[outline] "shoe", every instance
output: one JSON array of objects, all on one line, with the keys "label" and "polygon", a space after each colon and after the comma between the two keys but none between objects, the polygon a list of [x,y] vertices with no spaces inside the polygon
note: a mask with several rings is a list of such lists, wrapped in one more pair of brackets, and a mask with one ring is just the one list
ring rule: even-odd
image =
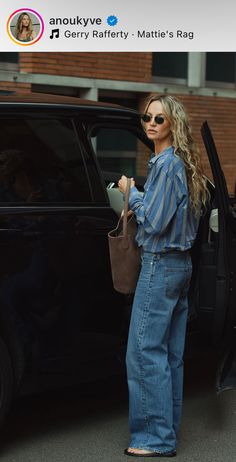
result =
[{"label": "shoe", "polygon": [[138,457],[173,457],[177,455],[177,454],[176,450],[165,452],[154,451],[152,452],[135,453],[128,450],[128,448],[124,450],[124,454],[129,456]]}]

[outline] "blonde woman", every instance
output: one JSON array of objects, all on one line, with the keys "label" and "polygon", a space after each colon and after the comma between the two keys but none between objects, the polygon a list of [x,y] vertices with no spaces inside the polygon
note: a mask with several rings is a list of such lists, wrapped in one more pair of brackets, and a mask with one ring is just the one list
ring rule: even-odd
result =
[{"label": "blonde woman", "polygon": [[[130,446],[125,451],[126,455],[137,457],[172,457],[176,455],[176,444],[181,418],[183,379],[183,356],[188,308],[187,296],[192,270],[190,250],[196,238],[202,206],[207,203],[208,193],[200,162],[199,154],[194,144],[188,119],[184,106],[177,98],[169,95],[158,96],[154,95],[149,100],[142,116],[142,123],[148,138],[153,141],[155,149],[148,164],[148,173],[143,196],[137,191],[133,178],[129,203],[130,210],[135,214],[138,225],[137,241],[142,250],[142,267],[134,298],[129,333],[126,362],[129,391],[129,420],[131,436]],[[122,176],[119,182],[119,190],[125,193],[127,182],[126,176]]]},{"label": "blonde woman", "polygon": [[24,42],[28,42],[34,40],[36,37],[36,33],[33,29],[32,21],[31,18],[28,13],[24,12],[22,12],[19,16],[17,21],[16,28],[16,36],[17,40]]}]

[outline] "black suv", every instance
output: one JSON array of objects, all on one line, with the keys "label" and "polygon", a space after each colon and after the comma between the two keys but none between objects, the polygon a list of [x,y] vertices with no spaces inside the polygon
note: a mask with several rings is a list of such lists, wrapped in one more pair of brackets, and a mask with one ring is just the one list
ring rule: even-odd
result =
[{"label": "black suv", "polygon": [[[0,106],[0,234],[1,256],[0,283],[0,418],[2,422],[14,395],[20,392],[24,393],[51,387],[68,385],[121,372],[123,369],[131,299],[115,292],[112,286],[107,239],[107,234],[116,224],[123,202],[117,187],[120,172],[137,177],[142,171],[142,153],[152,148],[140,125],[138,113],[134,110],[110,104],[46,95],[32,95],[28,97],[9,96],[1,97]],[[235,356],[236,294],[236,224],[235,198],[229,197],[209,128],[205,122],[202,133],[212,170],[215,186],[209,182],[211,197],[209,209],[202,218],[196,243],[192,250],[193,274],[189,295],[190,317],[198,331],[225,353],[217,389],[236,386]]]}]

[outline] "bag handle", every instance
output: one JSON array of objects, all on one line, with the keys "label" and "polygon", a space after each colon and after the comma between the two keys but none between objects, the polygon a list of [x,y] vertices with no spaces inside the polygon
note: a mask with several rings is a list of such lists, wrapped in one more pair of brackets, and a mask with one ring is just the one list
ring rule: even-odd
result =
[{"label": "bag handle", "polygon": [[124,209],[123,220],[123,236],[126,237],[127,237],[127,228],[128,210],[128,204],[130,191],[131,183],[131,179],[129,178],[127,178],[127,185],[125,193]]}]

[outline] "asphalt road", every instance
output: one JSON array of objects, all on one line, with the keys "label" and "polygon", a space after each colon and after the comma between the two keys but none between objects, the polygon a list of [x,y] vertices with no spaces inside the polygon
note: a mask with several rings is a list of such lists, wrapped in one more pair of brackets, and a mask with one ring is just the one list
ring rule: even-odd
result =
[{"label": "asphalt road", "polygon": [[[32,396],[18,399],[8,417],[2,437],[0,452],[0,458],[2,462],[93,462],[118,462],[131,459],[123,454],[123,449],[127,446],[129,438],[127,418],[128,414],[128,407],[126,386],[118,379],[101,383],[97,383],[74,390]],[[175,460],[179,462],[232,462],[236,460],[236,391],[229,391],[217,396],[214,390],[214,375],[215,365],[211,355],[203,353],[186,361],[185,374],[185,390],[183,416],[181,433],[179,437],[178,454]]]}]

